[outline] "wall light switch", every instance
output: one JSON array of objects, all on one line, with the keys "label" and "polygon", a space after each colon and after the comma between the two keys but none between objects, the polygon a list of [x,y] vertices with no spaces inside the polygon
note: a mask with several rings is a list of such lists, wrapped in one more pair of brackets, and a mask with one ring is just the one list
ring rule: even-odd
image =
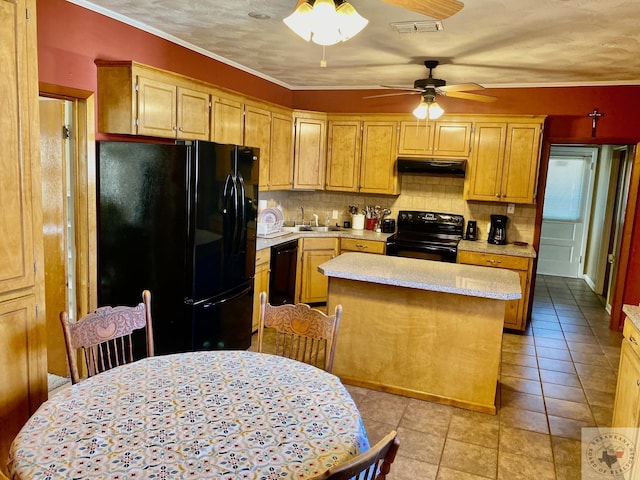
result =
[{"label": "wall light switch", "polygon": [[515,210],[515,204],[513,203],[509,203],[507,207],[507,213],[510,214],[514,214]]},{"label": "wall light switch", "polygon": [[333,210],[332,213],[332,219],[338,219],[339,217],[339,211],[337,210]]}]

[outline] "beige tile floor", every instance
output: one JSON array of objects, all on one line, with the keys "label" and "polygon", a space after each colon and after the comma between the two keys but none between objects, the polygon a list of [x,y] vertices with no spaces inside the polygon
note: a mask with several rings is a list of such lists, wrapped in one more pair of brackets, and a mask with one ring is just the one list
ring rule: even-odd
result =
[{"label": "beige tile floor", "polygon": [[372,444],[392,429],[397,429],[401,446],[388,480],[456,480],[497,479],[567,480],[580,479],[580,427],[609,426],[612,414],[620,347],[622,335],[608,330],[609,317],[600,300],[582,280],[537,276],[531,324],[524,334],[504,333],[497,415],[493,416],[361,388],[347,386],[359,408]]}]

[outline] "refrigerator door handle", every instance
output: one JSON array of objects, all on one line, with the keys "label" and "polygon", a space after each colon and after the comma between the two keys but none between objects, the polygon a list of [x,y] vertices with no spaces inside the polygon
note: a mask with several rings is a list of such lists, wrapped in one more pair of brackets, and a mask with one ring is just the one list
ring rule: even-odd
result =
[{"label": "refrigerator door handle", "polygon": [[240,172],[238,172],[238,181],[240,194],[239,221],[239,243],[238,248],[244,251],[246,243],[247,232],[246,205],[246,192],[243,178]]},{"label": "refrigerator door handle", "polygon": [[234,209],[232,218],[233,224],[233,239],[232,252],[234,255],[239,253],[240,231],[241,226],[239,216],[239,199],[238,178],[234,174],[233,183],[234,187],[233,192],[233,203]]},{"label": "refrigerator door handle", "polygon": [[220,300],[213,302],[206,302],[202,304],[203,309],[207,309],[218,306],[225,303],[232,301],[249,293],[252,289],[252,285],[250,283],[247,287],[240,291],[229,297],[226,297]]},{"label": "refrigerator door handle", "polygon": [[[225,238],[228,239],[224,246],[225,253],[232,253],[235,236],[235,225],[233,221],[235,217],[235,213],[233,210],[233,201],[235,197],[235,178],[230,174],[228,174],[225,180],[223,191],[223,231],[225,234]],[[230,232],[230,236],[227,236],[227,232]]]}]

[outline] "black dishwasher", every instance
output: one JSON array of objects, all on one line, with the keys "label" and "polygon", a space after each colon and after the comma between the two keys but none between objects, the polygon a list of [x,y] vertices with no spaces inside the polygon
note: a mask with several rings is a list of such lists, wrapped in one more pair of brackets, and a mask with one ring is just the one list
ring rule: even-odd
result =
[{"label": "black dishwasher", "polygon": [[296,279],[297,253],[297,240],[292,240],[273,247],[271,247],[271,253],[269,293],[269,303],[273,305],[293,304],[294,302]]}]

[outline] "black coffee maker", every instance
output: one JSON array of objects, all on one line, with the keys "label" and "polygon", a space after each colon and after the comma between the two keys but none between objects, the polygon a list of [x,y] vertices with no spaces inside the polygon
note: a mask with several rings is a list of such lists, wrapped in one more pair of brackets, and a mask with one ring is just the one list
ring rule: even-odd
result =
[{"label": "black coffee maker", "polygon": [[488,243],[496,245],[504,245],[507,243],[506,238],[506,232],[508,217],[504,215],[491,215],[490,232],[489,231]]}]

